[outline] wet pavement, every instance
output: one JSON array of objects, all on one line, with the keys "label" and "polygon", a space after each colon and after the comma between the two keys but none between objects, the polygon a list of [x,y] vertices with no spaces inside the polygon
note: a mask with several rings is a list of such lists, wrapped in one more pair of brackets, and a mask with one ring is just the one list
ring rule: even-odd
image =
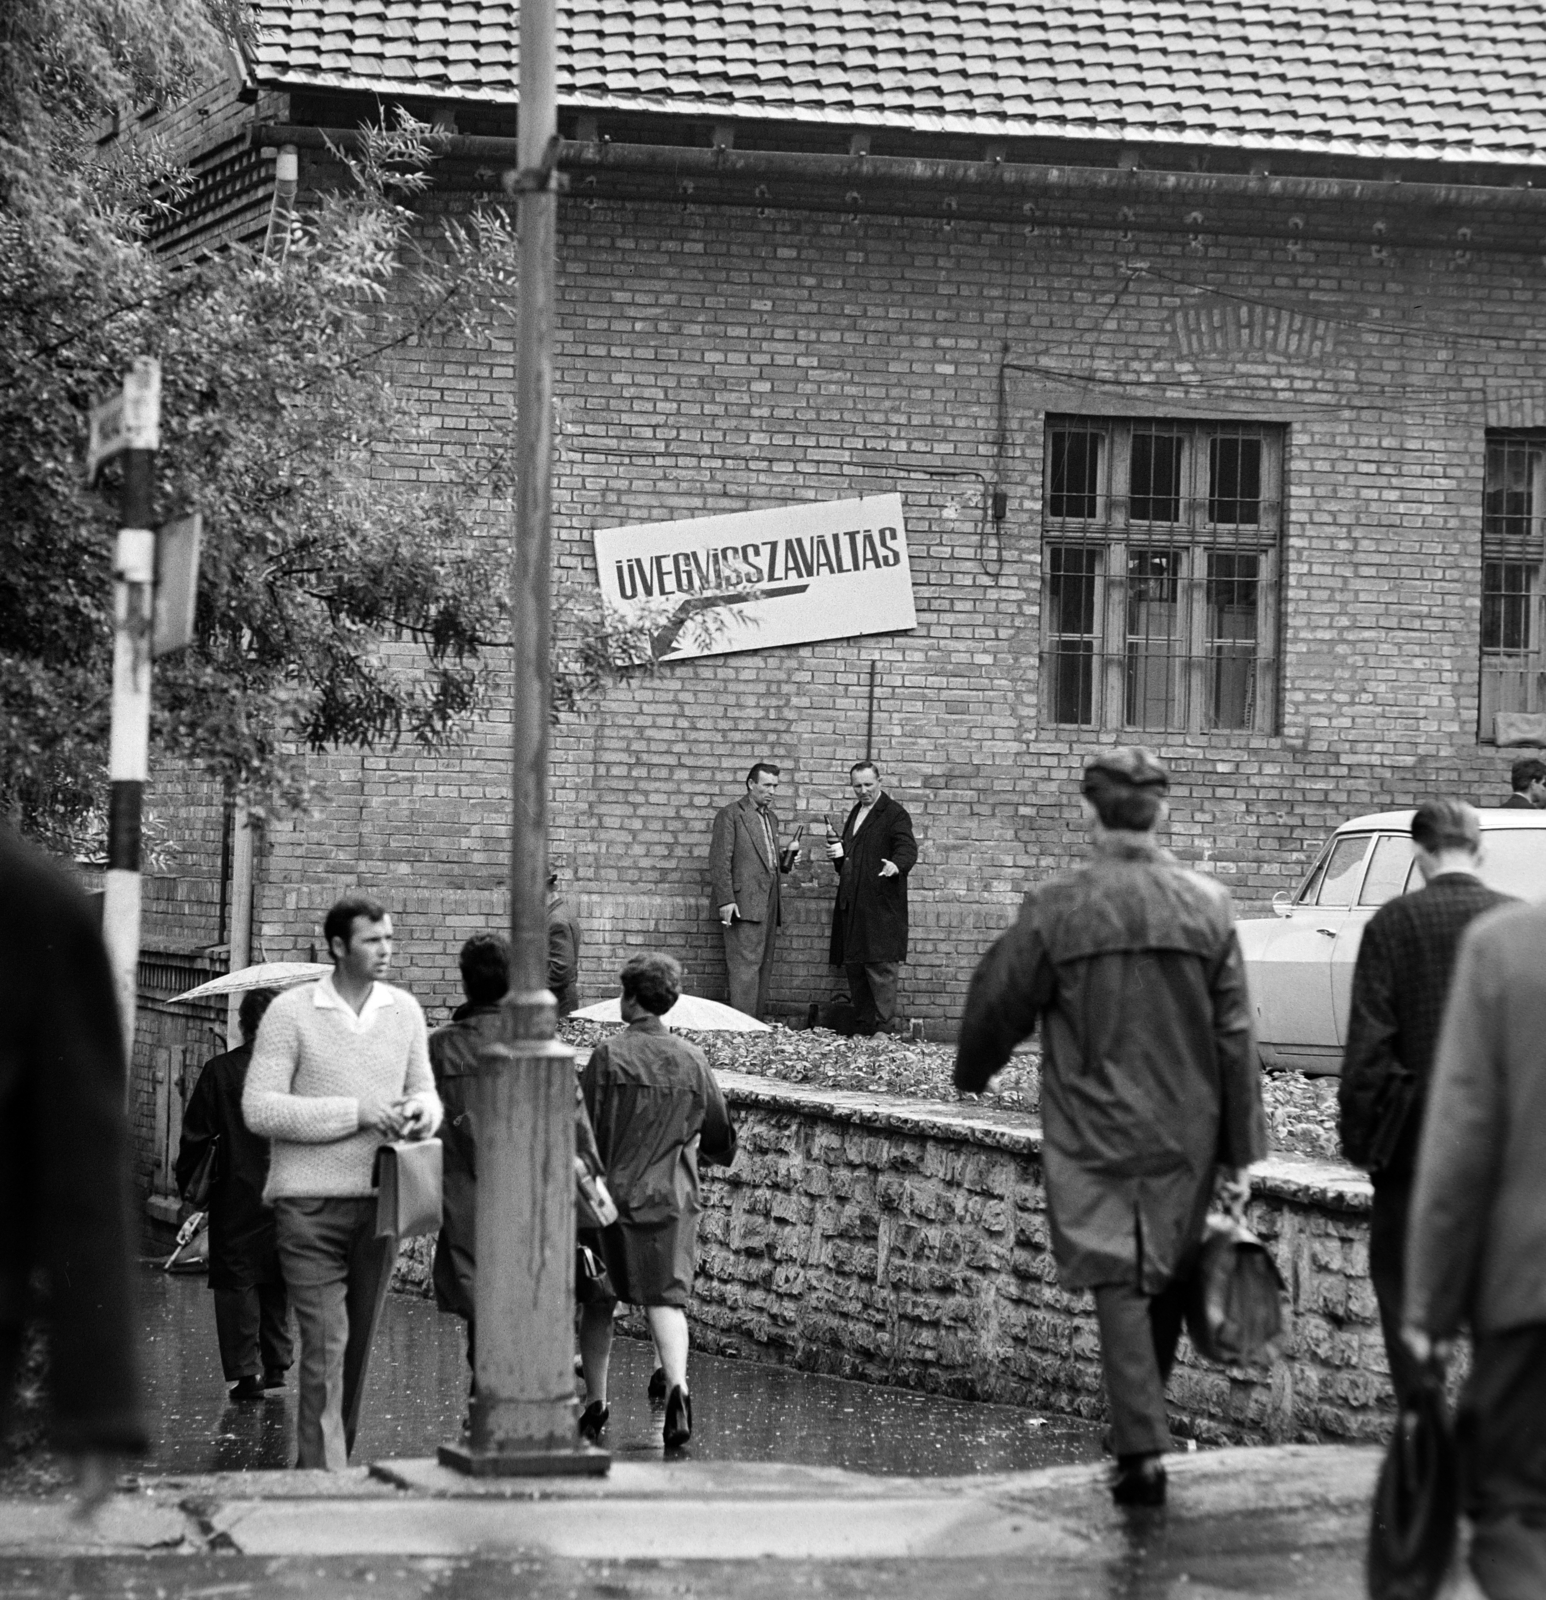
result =
[{"label": "wet pavement", "polygon": [[[1009,1472],[1101,1459],[1098,1428],[1009,1406],[963,1402],[694,1353],[690,1366],[696,1432],[689,1452],[695,1461],[774,1462],[884,1475],[937,1476]],[[141,1287],[146,1372],[156,1433],[149,1470],[160,1473],[198,1473],[288,1467],[294,1460],[295,1382],[259,1402],[230,1403],[219,1365],[212,1300],[202,1276],[177,1276],[146,1268]],[[423,1456],[457,1437],[463,1419],[467,1378],[461,1324],[422,1299],[390,1294],[374,1346],[354,1461]],[[610,1376],[612,1415],[604,1442],[619,1462],[653,1460],[661,1453],[661,1415],[650,1411],[645,1394],[654,1354],[646,1341],[616,1340]]]}]

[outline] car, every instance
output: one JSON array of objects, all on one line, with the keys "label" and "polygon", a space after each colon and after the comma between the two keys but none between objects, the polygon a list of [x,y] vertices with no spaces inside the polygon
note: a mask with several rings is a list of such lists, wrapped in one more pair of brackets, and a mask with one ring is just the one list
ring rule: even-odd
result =
[{"label": "car", "polygon": [[[1364,815],[1342,824],[1326,843],[1297,890],[1275,895],[1273,917],[1239,919],[1237,924],[1263,1066],[1270,1070],[1295,1070],[1312,1074],[1339,1074],[1348,1024],[1354,967],[1364,928],[1375,910],[1393,897],[1423,887],[1410,842],[1411,809]],[[1492,888],[1529,901],[1546,900],[1546,811],[1501,808],[1478,810],[1482,831],[1481,878]]]}]

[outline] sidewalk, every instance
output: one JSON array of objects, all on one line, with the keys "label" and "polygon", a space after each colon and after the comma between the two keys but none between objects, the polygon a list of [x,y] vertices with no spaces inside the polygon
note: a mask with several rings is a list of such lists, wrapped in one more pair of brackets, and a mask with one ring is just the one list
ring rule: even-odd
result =
[{"label": "sidewalk", "polygon": [[[121,1582],[93,1584],[90,1557],[147,1559],[166,1598],[225,1592],[221,1573],[251,1596],[292,1594],[304,1571],[306,1593],[355,1593],[354,1584],[384,1579],[373,1594],[485,1594],[496,1562],[508,1594],[512,1559],[529,1579],[512,1592],[719,1595],[745,1600],[814,1588],[823,1594],[913,1596],[1013,1594],[1051,1600],[1085,1596],[1293,1596],[1354,1600],[1362,1596],[1362,1549],[1378,1451],[1344,1446],[1282,1446],[1173,1456],[1168,1510],[1124,1514],[1110,1504],[1103,1467],[1085,1465],[967,1478],[905,1478],[769,1464],[621,1461],[604,1480],[469,1481],[426,1460],[385,1462],[341,1474],[250,1472],[145,1478],[136,1492],[116,1495],[89,1529],[73,1521],[63,1499],[0,1501],[0,1589],[14,1595],[21,1560],[43,1594],[66,1591],[38,1581],[57,1563],[70,1562],[70,1594],[124,1593]],[[666,1567],[677,1579],[663,1590],[657,1581]]]}]

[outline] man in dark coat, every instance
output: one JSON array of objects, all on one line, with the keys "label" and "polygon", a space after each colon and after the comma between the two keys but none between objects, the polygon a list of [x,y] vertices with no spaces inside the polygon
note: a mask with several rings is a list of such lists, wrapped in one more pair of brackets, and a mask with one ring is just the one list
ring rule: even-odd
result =
[{"label": "man in dark coat", "polygon": [[1447,1345],[1463,1322],[1470,1327],[1473,1349],[1470,1373],[1458,1407],[1457,1429],[1464,1508],[1473,1523],[1470,1566],[1488,1600],[1539,1600],[1546,1588],[1546,1119],[1546,906],[1512,904],[1487,912],[1469,925],[1462,937],[1437,1048],[1418,1157],[1406,1259],[1405,1338],[1419,1364]]},{"label": "man in dark coat", "polygon": [[856,799],[838,840],[829,840],[828,853],[838,877],[829,956],[831,965],[844,967],[855,1015],[856,1031],[864,1035],[893,1029],[896,1017],[898,965],[906,959],[908,929],[907,878],[918,857],[909,813],[882,789],[877,766],[869,760],[855,764],[849,772]]},{"label": "man in dark coat", "polygon": [[1537,757],[1529,756],[1517,759],[1511,767],[1511,792],[1500,808],[1535,809],[1546,807],[1546,762]]},{"label": "man in dark coat", "polygon": [[1156,842],[1169,776],[1151,751],[1117,748],[1091,761],[1082,781],[1096,849],[1090,866],[1052,878],[1027,893],[1017,923],[995,943],[978,966],[966,998],[955,1070],[957,1088],[978,1092],[1009,1059],[1013,1047],[1042,1021],[1043,1162],[1054,1253],[1063,1288],[1094,1291],[1118,1469],[1111,1490],[1121,1504],[1158,1505],[1166,1496],[1162,1454],[1171,1447],[1163,1395],[1182,1322],[1184,1298],[1220,1166],[1241,1205],[1248,1193],[1248,1166],[1266,1152],[1265,1123],[1243,966],[1227,892],[1212,879],[1181,868]]},{"label": "man in dark coat", "polygon": [[1410,1196],[1432,1062],[1461,935],[1473,919],[1511,899],[1484,886],[1476,875],[1482,840],[1476,811],[1457,799],[1428,800],[1416,810],[1411,826],[1415,857],[1426,888],[1389,901],[1375,912],[1364,932],[1354,973],[1349,1024],[1339,1087],[1341,1144],[1346,1159],[1370,1172],[1374,1190],[1368,1246],[1370,1276],[1376,1293],[1392,1382],[1399,1403],[1406,1401],[1420,1375],[1401,1337],[1405,1247]]},{"label": "man in dark coat", "polygon": [[175,1174],[183,1194],[215,1140],[214,1177],[206,1202],[209,1220],[209,1288],[213,1292],[217,1334],[225,1379],[234,1383],[229,1396],[236,1401],[260,1400],[267,1389],[282,1387],[294,1354],[289,1327],[289,1301],[279,1261],[274,1211],[261,1199],[269,1167],[268,1141],[250,1132],[241,1114],[241,1100],[258,1025],[276,991],[262,988],[243,995],[238,1016],[243,1045],[206,1062],[185,1110]]},{"label": "man in dark coat", "polygon": [[47,1321],[52,1440],[77,1462],[83,1505],[92,1506],[112,1490],[115,1457],[147,1447],[136,1348],[124,1045],[111,971],[96,917],[85,897],[64,872],[0,824],[0,1219],[0,1436],[9,1426],[25,1322],[37,1314]]}]

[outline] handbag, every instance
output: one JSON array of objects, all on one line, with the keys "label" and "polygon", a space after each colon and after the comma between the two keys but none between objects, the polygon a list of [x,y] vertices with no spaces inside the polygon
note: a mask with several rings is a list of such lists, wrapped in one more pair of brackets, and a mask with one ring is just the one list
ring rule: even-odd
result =
[{"label": "handbag", "polygon": [[1409,1117],[1418,1096],[1417,1080],[1414,1074],[1401,1070],[1390,1075],[1381,1086],[1375,1101],[1373,1131],[1369,1142],[1367,1168],[1371,1172],[1379,1172],[1389,1165],[1396,1152]]},{"label": "handbag", "polygon": [[377,1236],[392,1235],[398,1238],[438,1232],[442,1224],[443,1146],[436,1138],[413,1141],[392,1141],[382,1144],[376,1152],[374,1176],[378,1187]]},{"label": "handbag", "polygon": [[1186,1321],[1192,1344],[1204,1358],[1226,1365],[1252,1366],[1275,1359],[1283,1325],[1283,1280],[1268,1251],[1245,1224],[1242,1214],[1211,1214],[1207,1219],[1203,1241],[1187,1294]]},{"label": "handbag", "polygon": [[221,1152],[221,1138],[218,1134],[211,1137],[205,1150],[194,1169],[183,1192],[183,1197],[194,1210],[203,1211],[207,1209],[211,1190],[219,1178],[219,1159]]},{"label": "handbag", "polygon": [[1366,1558],[1367,1587],[1372,1600],[1431,1600],[1445,1580],[1456,1546],[1459,1505],[1459,1474],[1455,1442],[1444,1394],[1441,1366],[1431,1363],[1399,1416],[1380,1470],[1373,1502]]},{"label": "handbag", "polygon": [[578,1304],[587,1305],[615,1302],[618,1298],[602,1258],[595,1250],[583,1243],[577,1243],[575,1249],[575,1266],[574,1281],[575,1299]]}]

